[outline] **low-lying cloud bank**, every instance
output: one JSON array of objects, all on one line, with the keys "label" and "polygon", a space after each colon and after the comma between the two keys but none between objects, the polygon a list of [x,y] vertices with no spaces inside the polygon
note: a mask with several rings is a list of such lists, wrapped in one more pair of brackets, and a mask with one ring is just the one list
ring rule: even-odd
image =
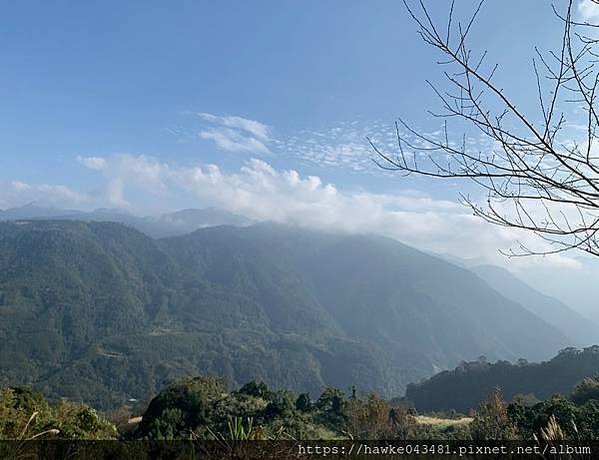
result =
[{"label": "low-lying cloud bank", "polygon": [[[197,207],[214,206],[258,220],[267,220],[323,230],[382,234],[428,251],[451,254],[464,258],[484,257],[497,263],[506,264],[505,258],[498,253],[498,249],[507,249],[522,241],[538,249],[543,249],[542,243],[531,235],[508,229],[491,226],[471,215],[468,209],[455,202],[444,200],[435,200],[419,192],[407,191],[395,194],[376,193],[340,189],[316,176],[303,176],[294,170],[277,170],[264,160],[250,159],[239,170],[229,173],[215,165],[175,166],[141,155],[120,154],[103,157],[78,157],[81,165],[102,175],[104,186],[101,192],[89,193],[71,189],[65,186],[33,185],[18,182],[0,183],[1,196],[0,207],[4,208],[35,200],[62,207],[84,208],[104,206],[123,207],[135,212],[141,208],[140,197],[147,202],[155,199],[167,203],[188,202],[197,203]],[[577,266],[576,260],[566,255],[542,259],[543,263],[571,267]],[[521,261],[520,266],[538,263],[539,259],[528,258]]]}]

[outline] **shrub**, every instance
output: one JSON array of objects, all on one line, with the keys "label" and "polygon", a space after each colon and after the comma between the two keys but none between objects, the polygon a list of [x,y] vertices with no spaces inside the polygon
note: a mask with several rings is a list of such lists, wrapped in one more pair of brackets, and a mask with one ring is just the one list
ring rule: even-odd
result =
[{"label": "shrub", "polygon": [[225,383],[221,379],[210,377],[196,377],[181,380],[174,382],[161,392],[151,401],[138,429],[140,436],[155,439],[165,439],[188,438],[193,434],[203,436],[208,428],[213,424],[210,415],[211,407],[214,402],[227,396]]},{"label": "shrub", "polygon": [[517,438],[517,428],[510,418],[508,413],[507,406],[504,402],[500,388],[496,388],[480,403],[478,411],[475,412],[473,421],[470,426],[470,429],[473,439],[480,440],[508,440]]},{"label": "shrub", "polygon": [[595,374],[593,377],[586,378],[576,385],[571,395],[571,400],[577,404],[583,404],[588,401],[592,399],[599,400],[599,374]]},{"label": "shrub", "polygon": [[361,439],[407,439],[414,433],[416,424],[413,418],[408,414],[406,409],[401,407],[391,407],[387,401],[374,394],[373,394],[364,399],[351,398],[347,404],[347,430],[354,438]]},{"label": "shrub", "polygon": [[90,439],[94,440],[113,439],[117,437],[117,431],[114,425],[97,414],[95,410],[86,405],[63,401],[55,405],[50,405],[40,392],[27,388],[14,387],[0,388],[0,440],[15,439],[23,440],[28,439],[50,438],[69,439]]}]

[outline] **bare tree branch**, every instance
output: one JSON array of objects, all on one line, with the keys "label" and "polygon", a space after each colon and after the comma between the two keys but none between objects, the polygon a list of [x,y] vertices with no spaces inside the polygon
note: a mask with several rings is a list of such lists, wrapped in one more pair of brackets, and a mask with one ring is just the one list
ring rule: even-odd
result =
[{"label": "bare tree branch", "polygon": [[[599,113],[596,106],[599,89],[599,73],[595,67],[599,59],[598,39],[590,35],[599,25],[573,20],[573,0],[568,0],[564,11],[553,10],[562,27],[560,47],[543,53],[536,47],[532,67],[538,102],[538,114],[532,115],[524,112],[494,80],[498,68],[497,64],[488,64],[488,51],[476,53],[468,47],[468,38],[483,7],[484,0],[480,1],[471,16],[464,23],[456,21],[453,1],[449,10],[447,24],[442,27],[436,24],[423,0],[402,0],[423,41],[441,54],[437,64],[443,68],[444,87],[427,81],[440,103],[440,111],[428,111],[433,118],[443,120],[443,135],[432,135],[414,128],[401,118],[396,122],[397,154],[387,153],[368,139],[376,155],[373,161],[384,170],[444,179],[469,179],[486,192],[487,200],[483,204],[463,194],[460,199],[477,216],[493,224],[535,233],[552,248],[541,252],[532,250],[522,245],[507,255],[555,254],[575,249],[599,256],[599,153],[597,149],[599,121]],[[584,113],[584,138],[577,141],[568,129],[568,107]],[[476,133],[485,140],[478,149],[465,140]],[[466,126],[458,137],[452,137],[449,122]]]}]

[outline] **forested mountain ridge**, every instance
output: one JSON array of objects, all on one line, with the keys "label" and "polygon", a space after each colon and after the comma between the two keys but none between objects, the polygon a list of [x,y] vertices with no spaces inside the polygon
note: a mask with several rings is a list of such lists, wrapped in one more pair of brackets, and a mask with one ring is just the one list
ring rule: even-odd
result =
[{"label": "forested mountain ridge", "polygon": [[[238,265],[243,265],[248,277],[253,277],[268,265],[279,271],[292,272],[306,284],[345,332],[357,336],[402,340],[404,345],[429,352],[431,343],[443,345],[434,351],[444,355],[442,360],[451,359],[452,350],[470,346],[494,356],[501,354],[516,357],[524,351],[522,342],[535,342],[534,333],[511,319],[512,314],[519,315],[521,321],[532,325],[539,319],[514,303],[507,301],[470,272],[384,237],[326,234],[268,224],[259,224],[246,229],[230,228],[210,228],[175,239],[162,240],[171,248],[180,247],[180,252],[171,254],[180,261],[184,252],[190,255],[191,271],[197,270],[199,261],[211,266],[206,260],[219,249],[222,260],[237,260]],[[536,349],[528,348],[527,353],[534,359],[548,355],[539,341]],[[551,328],[565,345],[568,341],[560,333]],[[219,282],[229,282],[221,278],[212,278],[209,273],[207,278]],[[225,272],[239,274],[240,269]],[[490,344],[480,347],[486,339]],[[478,328],[479,336],[473,333]]]},{"label": "forested mountain ridge", "polygon": [[462,363],[453,370],[442,372],[421,383],[408,385],[405,398],[412,402],[417,410],[434,411],[457,410],[465,413],[476,408],[480,400],[496,387],[500,388],[505,398],[509,401],[517,395],[525,396],[530,400],[544,400],[555,394],[569,394],[580,381],[599,372],[599,346],[592,346],[581,350],[570,347],[563,350],[550,360],[539,363],[529,363],[523,360],[515,364],[504,361],[493,363],[482,360]]},{"label": "forested mountain ridge", "polygon": [[141,398],[156,391],[165,380],[178,376],[201,374],[225,376],[232,384],[256,379],[302,391],[319,392],[326,384],[346,388],[351,384],[389,396],[401,394],[407,384],[484,353],[490,359],[544,359],[570,343],[565,336],[517,304],[503,297],[470,272],[389,239],[369,236],[334,235],[269,224],[246,227],[212,227],[179,237],[154,240],[130,228],[108,222],[40,221],[0,223],[0,336],[2,343],[0,370],[4,384],[32,384],[51,395],[79,399],[103,408],[115,406],[127,398]]}]

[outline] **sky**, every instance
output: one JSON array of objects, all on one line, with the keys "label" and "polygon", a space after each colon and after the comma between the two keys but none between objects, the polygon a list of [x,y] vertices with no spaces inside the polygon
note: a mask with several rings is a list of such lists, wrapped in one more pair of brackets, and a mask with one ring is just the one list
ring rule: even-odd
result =
[{"label": "sky", "polygon": [[[49,2],[25,0],[4,5],[0,21],[0,209],[36,202],[70,209],[122,208],[141,215],[193,207],[214,206],[255,218],[333,230],[380,233],[433,252],[491,261],[537,275],[549,267],[557,273],[591,273],[589,262],[574,254],[510,261],[497,252],[514,246],[518,240],[540,245],[529,235],[483,224],[458,202],[460,191],[477,192],[468,184],[400,176],[377,169],[366,136],[388,151],[396,149],[394,123],[399,116],[425,132],[436,132],[440,125],[426,111],[439,105],[426,80],[438,81],[442,76],[435,53],[424,45],[400,0],[353,0],[159,1]],[[549,49],[559,41],[561,29],[548,4],[511,0],[487,1],[472,32],[471,47],[489,51],[490,59],[500,64],[496,79],[525,110],[534,110],[534,84],[530,65],[535,46]],[[575,14],[582,19],[599,19],[599,7],[588,0],[577,0]],[[447,16],[449,2],[428,1],[434,18],[443,21]],[[477,7],[475,1],[459,1],[455,16],[463,19]]]}]

